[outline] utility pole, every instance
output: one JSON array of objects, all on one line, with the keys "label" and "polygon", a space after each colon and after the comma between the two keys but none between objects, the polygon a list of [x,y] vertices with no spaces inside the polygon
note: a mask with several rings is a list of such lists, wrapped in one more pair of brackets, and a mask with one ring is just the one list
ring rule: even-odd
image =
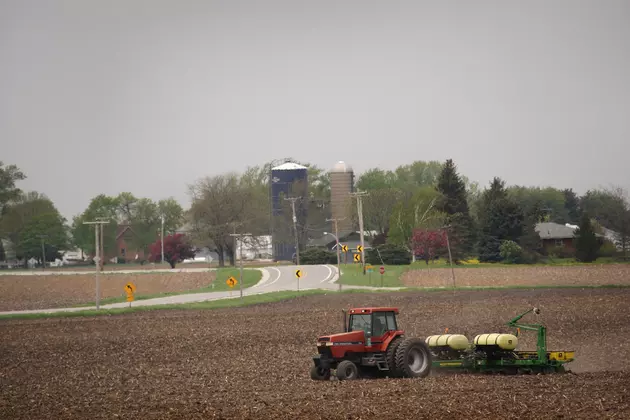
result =
[{"label": "utility pole", "polygon": [[95,255],[94,259],[95,263],[95,272],[96,294],[96,309],[98,310],[100,307],[100,281],[99,277],[101,256],[100,258],[99,225],[100,225],[102,233],[102,226],[105,224],[109,224],[109,221],[101,220],[95,221],[82,223],[88,225],[92,224],[95,228]]},{"label": "utility pole", "polygon": [[[103,228],[103,224],[100,224],[100,251],[99,255],[100,261],[100,269],[102,270],[105,261],[104,242]],[[99,221],[107,221],[107,219],[103,217],[97,217],[96,220]]]},{"label": "utility pole", "polygon": [[45,271],[46,265],[46,261],[45,246],[44,239],[48,236],[44,235],[39,235],[41,240],[42,259],[42,270]]},{"label": "utility pole", "polygon": [[296,256],[296,265],[300,266],[299,244],[299,238],[297,228],[297,220],[295,206],[295,202],[301,198],[299,197],[289,197],[284,199],[291,202],[293,217],[293,222],[295,238]]},{"label": "utility pole", "polygon": [[103,224],[100,224],[100,269],[102,269],[104,265],[105,256],[104,249],[103,230]]},{"label": "utility pole", "polygon": [[164,252],[164,216],[162,213],[161,218],[161,262],[163,265],[165,261]]},{"label": "utility pole", "polygon": [[362,199],[363,197],[368,195],[368,193],[364,191],[357,191],[349,194],[357,198],[357,207],[359,223],[360,235],[360,242],[362,250],[361,251],[361,260],[363,275],[367,274],[365,268],[364,233]]},{"label": "utility pole", "polygon": [[340,244],[338,234],[338,221],[342,221],[346,218],[335,219],[337,218],[333,218],[331,219],[326,219],[326,221],[330,221],[334,222],[334,227],[336,243],[337,262],[338,276],[338,283],[339,291],[341,291],[342,287],[340,280],[340,274],[341,276],[340,267]]},{"label": "utility pole", "polygon": [[240,291],[240,298],[243,299],[243,257],[242,253],[243,237],[249,237],[253,235],[250,233],[242,233],[238,234],[234,233],[229,235],[234,237],[234,258],[236,258],[236,244],[238,239],[239,243],[240,255],[240,277],[239,281]]},{"label": "utility pole", "polygon": [[456,286],[455,279],[455,274],[453,265],[452,256],[449,239],[448,230],[451,226],[450,225],[445,227],[445,234],[450,264],[452,277],[453,288],[454,290]]}]

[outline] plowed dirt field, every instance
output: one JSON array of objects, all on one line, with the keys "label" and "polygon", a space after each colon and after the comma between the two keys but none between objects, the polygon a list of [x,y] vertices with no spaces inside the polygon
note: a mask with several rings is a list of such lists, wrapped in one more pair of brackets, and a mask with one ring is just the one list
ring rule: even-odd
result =
[{"label": "plowed dirt field", "polygon": [[[22,310],[29,309],[43,309],[74,306],[95,301],[95,274],[74,274],[62,275],[50,275],[0,276],[0,311]],[[104,274],[100,275],[100,295],[102,299],[125,296],[124,286],[129,282],[133,282],[137,288],[136,296],[151,295],[170,292],[180,292],[198,289],[210,285],[216,276],[216,271],[187,273],[183,272],[172,273]]]},{"label": "plowed dirt field", "polygon": [[[470,286],[487,286],[491,287],[518,286],[561,286],[630,285],[630,264],[604,264],[602,265],[572,266],[535,266],[491,267],[471,267],[455,269],[455,279],[457,287]],[[433,268],[429,269],[411,270],[403,273],[401,280],[404,285],[416,287],[439,287],[452,286],[452,276],[450,268]]]},{"label": "plowed dirt field", "polygon": [[[418,418],[449,419],[457,418],[556,419],[630,418],[630,317],[627,310],[630,289],[555,289],[498,291],[323,295],[243,308],[200,311],[156,311],[106,317],[0,321],[0,419],[66,419],[89,418],[161,419],[242,418],[299,419]],[[308,376],[317,335],[341,331],[341,308],[367,305],[400,307],[399,322],[409,335],[420,336],[441,332],[446,328],[472,336],[476,333],[509,331],[502,325],[513,316],[535,304],[543,310],[538,319],[548,325],[550,349],[575,350],[577,359],[571,367],[576,374],[537,376],[436,376],[425,379],[391,379],[315,382]],[[531,349],[535,341],[522,335],[520,349]]]}]

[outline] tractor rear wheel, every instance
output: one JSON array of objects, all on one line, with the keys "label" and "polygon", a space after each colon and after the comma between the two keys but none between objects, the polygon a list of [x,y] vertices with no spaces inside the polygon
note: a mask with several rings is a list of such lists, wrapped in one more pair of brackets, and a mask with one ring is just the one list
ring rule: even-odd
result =
[{"label": "tractor rear wheel", "polygon": [[402,342],[402,338],[396,338],[391,341],[386,352],[385,356],[389,371],[389,376],[393,378],[401,377],[402,373],[396,366],[396,353],[399,346]]},{"label": "tractor rear wheel", "polygon": [[336,375],[339,380],[351,380],[358,379],[359,375],[359,371],[357,366],[353,362],[348,360],[344,360],[338,364],[336,371]]},{"label": "tractor rear wheel", "polygon": [[329,380],[331,375],[331,370],[329,369],[322,368],[317,366],[313,366],[310,371],[311,379],[316,380]]},{"label": "tractor rear wheel", "polygon": [[426,343],[422,340],[418,338],[407,338],[398,347],[396,354],[396,368],[403,373],[404,377],[415,378],[422,378],[428,376],[430,372],[432,360],[430,350]]}]

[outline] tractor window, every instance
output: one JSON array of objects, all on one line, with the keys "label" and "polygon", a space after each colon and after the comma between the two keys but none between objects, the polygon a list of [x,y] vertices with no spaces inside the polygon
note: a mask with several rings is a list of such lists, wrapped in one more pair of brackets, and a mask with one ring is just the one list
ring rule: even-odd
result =
[{"label": "tractor window", "polygon": [[386,313],[382,312],[376,312],[374,314],[373,337],[380,337],[384,335],[387,330],[387,326]]},{"label": "tractor window", "polygon": [[388,312],[386,313],[387,323],[387,330],[392,331],[398,330],[397,329],[396,320],[394,312]]},{"label": "tractor window", "polygon": [[363,330],[367,336],[371,329],[371,315],[369,314],[361,315],[357,314],[353,314],[350,318],[350,326],[349,330],[354,331]]}]

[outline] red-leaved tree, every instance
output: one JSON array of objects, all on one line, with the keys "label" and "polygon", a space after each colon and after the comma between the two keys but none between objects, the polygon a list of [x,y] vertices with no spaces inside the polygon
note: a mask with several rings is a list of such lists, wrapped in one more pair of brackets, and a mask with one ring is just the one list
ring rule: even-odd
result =
[{"label": "red-leaved tree", "polygon": [[[177,234],[166,236],[164,239],[164,258],[170,265],[174,269],[176,264],[186,259],[195,258],[195,253],[194,248],[187,242],[184,234],[177,233]],[[161,262],[161,240],[158,240],[150,246],[150,255],[149,260],[153,262]]]},{"label": "red-leaved tree", "polygon": [[422,258],[427,264],[436,256],[439,251],[447,246],[446,236],[446,232],[442,230],[414,229],[412,237],[412,247],[416,256],[422,256]]}]

